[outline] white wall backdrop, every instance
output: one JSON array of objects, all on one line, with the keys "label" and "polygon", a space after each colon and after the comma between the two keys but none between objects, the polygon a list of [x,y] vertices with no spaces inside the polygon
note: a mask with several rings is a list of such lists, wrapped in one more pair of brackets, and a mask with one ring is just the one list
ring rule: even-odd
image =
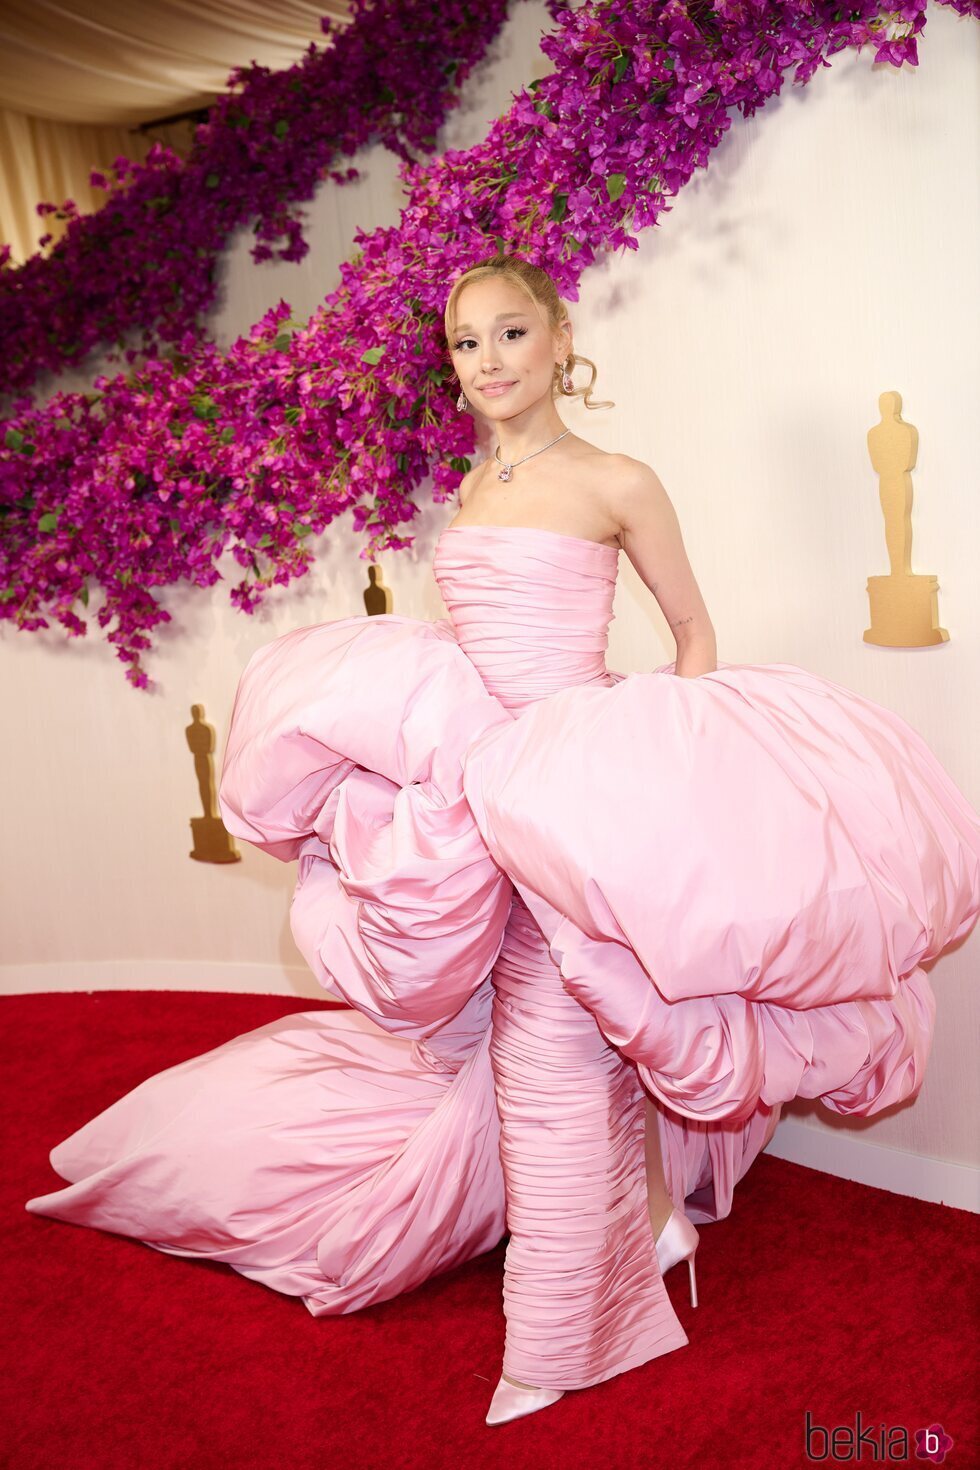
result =
[{"label": "white wall backdrop", "polygon": [[[796,662],[898,711],[930,744],[970,800],[980,807],[980,549],[975,434],[980,328],[978,142],[980,27],[935,5],[919,44],[920,66],[899,71],[848,51],[747,122],[738,118],[720,148],[640,245],[591,270],[571,311],[577,347],[599,364],[598,396],[616,401],[612,411],[564,407],[573,431],[654,465],[672,496],[726,662]],[[157,630],[153,694],[134,691],[95,626],[85,641],[0,627],[3,749],[1,989],[188,988],[322,995],[293,944],[287,918],[294,871],[240,843],[244,861],[221,868],[191,861],[189,818],[199,812],[195,769],[182,732],[197,701],[218,731],[218,768],[238,677],[252,651],[292,627],[361,612],[365,572],[347,519],[320,537],[315,571],[250,618],[232,610],[226,594],[242,571],[229,556],[216,589],[169,589],[163,598],[175,621]],[[939,1015],[930,1072],[916,1104],[877,1119],[840,1121],[815,1104],[794,1103],[770,1148],[821,1168],[964,1206],[976,1200],[978,1090],[976,1061],[978,933],[933,968]],[[227,345],[282,297],[304,318],[335,285],[355,230],[396,222],[401,193],[394,158],[375,148],[355,159],[363,180],[340,189],[327,183],[309,208],[311,252],[300,265],[253,265],[246,229],[230,251],[214,332]],[[866,646],[866,577],[888,571],[877,486],[864,441],[882,391],[896,389],[920,435],[913,518],[913,571],[938,575],[947,646],[913,652]],[[440,136],[443,148],[475,144],[521,85],[551,69],[536,44],[549,19],[540,0],[515,1],[507,25]],[[655,602],[623,556],[607,661],[621,672],[654,667],[673,657],[673,643]],[[427,619],[446,615],[429,566],[435,540],[453,507],[426,504],[413,551],[380,558],[398,612]]]}]

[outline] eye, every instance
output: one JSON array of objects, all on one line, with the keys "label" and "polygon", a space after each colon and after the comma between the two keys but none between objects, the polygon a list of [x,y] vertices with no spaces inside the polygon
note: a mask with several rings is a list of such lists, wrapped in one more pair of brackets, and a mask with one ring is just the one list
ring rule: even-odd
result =
[{"label": "eye", "polygon": [[[508,327],[504,331],[505,338],[511,333],[516,333],[518,338],[526,334],[527,328]],[[475,340],[471,338],[457,340],[453,345],[455,351],[459,351]]]}]

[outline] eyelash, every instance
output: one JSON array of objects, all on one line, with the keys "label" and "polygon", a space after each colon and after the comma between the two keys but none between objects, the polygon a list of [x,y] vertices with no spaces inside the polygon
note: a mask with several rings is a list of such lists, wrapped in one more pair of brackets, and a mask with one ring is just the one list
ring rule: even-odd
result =
[{"label": "eyelash", "polygon": [[[505,329],[505,334],[509,332],[515,332],[520,336],[526,335],[527,329],[523,328],[516,328],[512,327]],[[454,345],[454,350],[459,351],[464,343],[475,340],[469,337],[464,339],[459,339]]]}]

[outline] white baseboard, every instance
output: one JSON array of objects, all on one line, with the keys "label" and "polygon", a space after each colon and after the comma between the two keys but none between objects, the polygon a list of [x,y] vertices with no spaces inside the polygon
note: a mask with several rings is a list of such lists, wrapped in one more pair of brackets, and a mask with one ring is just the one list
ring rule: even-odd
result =
[{"label": "white baseboard", "polygon": [[980,1171],[970,1166],[883,1146],[838,1129],[833,1132],[792,1119],[781,1119],[764,1152],[829,1174],[903,1195],[980,1213]]},{"label": "white baseboard", "polygon": [[343,999],[320,986],[307,967],[238,963],[138,959],[132,960],[85,961],[14,965],[0,965],[0,994],[110,990],[142,990],[213,991],[235,993],[258,993],[293,996],[301,1001],[309,999]]}]

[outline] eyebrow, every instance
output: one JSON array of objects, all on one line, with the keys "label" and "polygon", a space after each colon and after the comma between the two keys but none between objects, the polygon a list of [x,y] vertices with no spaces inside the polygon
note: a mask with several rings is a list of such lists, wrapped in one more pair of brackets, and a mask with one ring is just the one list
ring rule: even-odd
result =
[{"label": "eyebrow", "polygon": [[[515,311],[498,313],[491,325],[495,325],[499,321],[510,318],[520,318],[529,319],[529,313],[519,310]],[[471,331],[474,329],[467,323],[457,326],[456,331],[458,333],[465,331]]]}]

